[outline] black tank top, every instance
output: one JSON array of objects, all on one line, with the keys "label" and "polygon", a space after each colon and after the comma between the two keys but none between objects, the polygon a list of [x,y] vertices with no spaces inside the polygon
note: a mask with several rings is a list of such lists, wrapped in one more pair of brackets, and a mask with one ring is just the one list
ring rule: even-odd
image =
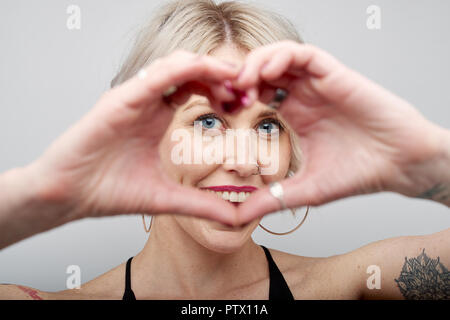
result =
[{"label": "black tank top", "polygon": [[[268,249],[264,246],[260,245],[263,249],[265,253],[268,262],[269,270],[270,283],[269,288],[269,300],[295,300],[282,274],[275,263]],[[131,262],[133,257],[130,257],[127,262],[126,266],[125,287],[125,291],[122,300],[136,300],[134,293],[131,288]]]}]

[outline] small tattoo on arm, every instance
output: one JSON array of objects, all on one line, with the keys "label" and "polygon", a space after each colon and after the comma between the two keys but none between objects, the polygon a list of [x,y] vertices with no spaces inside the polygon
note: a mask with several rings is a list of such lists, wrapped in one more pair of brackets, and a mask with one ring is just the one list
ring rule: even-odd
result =
[{"label": "small tattoo on arm", "polygon": [[438,183],[430,189],[422,193],[417,196],[418,198],[429,199],[441,202],[449,202],[450,200],[450,184],[448,183]]},{"label": "small tattoo on arm", "polygon": [[423,249],[422,253],[415,258],[409,258],[405,257],[405,261],[402,270],[398,279],[395,279],[400,291],[405,299],[410,300],[437,300],[450,299],[450,273],[446,267],[439,261],[439,256],[435,259],[429,258],[425,253],[425,249]]},{"label": "small tattoo on arm", "polygon": [[26,293],[34,300],[43,300],[43,298],[38,295],[38,291],[35,290],[30,288],[25,287],[18,285],[17,287]]}]

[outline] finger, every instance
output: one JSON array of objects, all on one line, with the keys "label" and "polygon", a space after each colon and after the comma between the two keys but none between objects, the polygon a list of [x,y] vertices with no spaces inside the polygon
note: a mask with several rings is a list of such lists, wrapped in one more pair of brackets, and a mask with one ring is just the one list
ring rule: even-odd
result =
[{"label": "finger", "polygon": [[258,100],[259,100],[259,88],[257,87],[251,87],[251,88],[247,90],[247,97],[248,101],[246,103],[246,107],[250,107],[251,106]]},{"label": "finger", "polygon": [[159,213],[169,213],[200,217],[220,222],[229,225],[234,226],[238,224],[237,211],[235,207],[230,203],[220,198],[213,194],[191,187],[189,187],[173,183],[175,184],[170,184],[170,192],[162,193],[161,196],[156,199],[156,203],[152,203],[150,207],[153,211],[156,207]]},{"label": "finger", "polygon": [[246,91],[234,88],[232,82],[228,80],[226,80],[223,87],[221,86],[217,87],[221,92],[224,88],[230,98],[224,96],[222,103],[219,107],[220,108],[219,113],[233,113],[237,112],[243,108],[251,106],[257,99],[258,93],[257,88],[252,88]]},{"label": "finger", "polygon": [[232,101],[236,99],[237,98],[234,92],[233,91],[228,89],[224,84],[225,83],[220,83],[218,84],[212,83],[210,87],[211,88],[211,92],[214,98],[219,101]]},{"label": "finger", "polygon": [[[325,51],[310,44],[302,45],[290,42],[286,42],[284,51],[291,51],[293,55],[289,66],[281,77],[291,76],[298,79],[292,89],[301,97],[305,103],[311,105],[320,105],[326,102],[337,102],[350,101],[350,97],[356,92],[355,88],[362,88],[366,79],[360,76],[344,65],[334,57]],[[268,76],[269,80],[265,80],[271,83],[277,81],[276,75]],[[283,68],[285,64],[279,65],[280,62],[274,61],[275,66],[278,62],[278,67]],[[277,67],[271,67],[273,72]]]},{"label": "finger", "polygon": [[[286,73],[282,75],[276,79],[270,80],[265,80],[263,81],[258,85],[263,87],[266,85],[268,85],[274,88],[284,88],[288,89],[292,86],[291,85],[294,80],[298,80],[300,77],[296,75],[292,75],[291,73],[287,72]],[[262,91],[260,88],[260,92]]]},{"label": "finger", "polygon": [[[155,83],[162,89],[156,94],[160,94],[167,86],[172,85],[181,86],[190,81],[194,81],[201,82],[211,87],[211,92],[216,95],[217,98],[222,99],[230,98],[230,94],[227,91],[224,86],[219,85],[232,76],[236,76],[237,70],[228,64],[209,56],[197,56],[191,57],[188,53],[188,56],[174,62],[172,68],[172,73],[167,73],[165,79],[158,79],[158,83]],[[179,54],[183,56],[184,52]]]},{"label": "finger", "polygon": [[313,45],[309,44],[302,44],[288,43],[286,49],[291,51],[293,54],[293,59],[291,64],[291,68],[298,71],[303,70],[307,71],[311,75],[317,78],[323,78],[329,75],[334,71],[343,66],[337,59],[325,51]]},{"label": "finger", "polygon": [[[265,187],[251,194],[238,208],[238,214],[240,223],[246,223],[270,213],[282,210],[282,206],[279,200],[270,193],[269,187]],[[311,180],[306,180],[299,183],[298,179],[290,178],[280,182],[283,188],[284,193],[283,198],[287,208],[297,208],[307,206],[307,205],[314,206],[322,204],[325,200],[321,198],[317,188]]]},{"label": "finger", "polygon": [[[273,85],[264,81],[258,86],[259,91],[259,95],[258,100],[262,103],[268,105],[273,101],[277,88],[285,88],[289,85],[287,84],[278,82],[281,84],[277,85]],[[284,86],[282,85],[286,85],[286,87]]]},{"label": "finger", "polygon": [[258,48],[248,54],[243,68],[239,76],[234,82],[237,87],[241,89],[247,89],[251,87],[256,87],[258,84],[260,79],[259,76],[259,72],[262,68],[270,59],[273,55],[276,49],[275,45],[270,45]]},{"label": "finger", "polygon": [[[292,41],[282,41],[271,45],[257,49],[254,53],[250,53],[247,58],[244,69],[236,81],[237,85],[241,88],[245,88],[256,85],[259,81],[260,71],[267,66],[271,70],[272,74],[275,72],[280,75],[289,70],[293,74],[304,71],[313,76],[320,78],[325,77],[343,65],[329,54],[322,50],[310,44],[302,44]],[[281,69],[274,71],[277,65]],[[273,65],[270,64],[272,59],[274,59]]]},{"label": "finger", "polygon": [[192,94],[195,94],[203,96],[207,98],[211,107],[218,113],[221,114],[225,112],[224,107],[224,103],[235,100],[236,99],[235,95],[227,90],[223,84],[211,84],[207,85],[200,82],[189,82],[189,83],[182,85],[166,102],[174,108],[176,108],[184,104],[191,98]]},{"label": "finger", "polygon": [[260,76],[262,80],[269,81],[275,80],[281,77],[290,67],[292,63],[293,57],[294,59],[292,52],[288,51],[284,51],[277,54],[270,60],[266,64],[260,71]]},{"label": "finger", "polygon": [[171,106],[176,107],[183,105],[190,99],[193,94],[201,95],[209,99],[212,99],[211,89],[206,85],[201,82],[195,81],[191,81],[186,83],[177,89],[175,93],[174,93],[167,99]]},{"label": "finger", "polygon": [[142,71],[146,76],[137,76],[127,81],[119,87],[112,89],[115,99],[127,106],[133,108],[138,108],[149,105],[149,101],[153,101],[161,98],[162,94],[173,85],[180,86],[189,81],[196,80],[218,82],[222,82],[227,79],[232,79],[237,76],[239,69],[217,59],[209,56],[201,56],[185,51],[178,51],[166,57],[158,59]]},{"label": "finger", "polygon": [[186,103],[190,99],[193,94],[200,95],[206,97],[209,101],[213,105],[215,101],[218,106],[220,101],[228,101],[232,100],[236,97],[227,90],[223,84],[208,84],[198,81],[191,81],[184,84],[176,90],[177,91],[168,98],[169,102],[172,106],[177,107]]}]

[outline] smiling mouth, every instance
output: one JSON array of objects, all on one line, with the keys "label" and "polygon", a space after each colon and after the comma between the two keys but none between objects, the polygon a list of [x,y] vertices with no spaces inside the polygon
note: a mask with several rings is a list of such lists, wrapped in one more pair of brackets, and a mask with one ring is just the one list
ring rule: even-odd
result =
[{"label": "smiling mouth", "polygon": [[246,200],[250,196],[251,192],[252,192],[258,189],[252,186],[232,186],[228,185],[226,186],[222,186],[206,187],[202,188],[204,191],[216,194],[220,199],[226,200],[232,203],[237,206]]}]

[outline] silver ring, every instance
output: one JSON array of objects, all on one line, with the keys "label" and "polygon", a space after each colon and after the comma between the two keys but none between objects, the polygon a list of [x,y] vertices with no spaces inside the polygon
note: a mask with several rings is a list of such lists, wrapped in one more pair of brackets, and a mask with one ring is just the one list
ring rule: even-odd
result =
[{"label": "silver ring", "polygon": [[282,210],[288,209],[287,208],[283,199],[284,193],[284,191],[282,185],[278,182],[273,182],[268,185],[270,185],[270,189],[269,190],[272,195],[279,200]]}]

